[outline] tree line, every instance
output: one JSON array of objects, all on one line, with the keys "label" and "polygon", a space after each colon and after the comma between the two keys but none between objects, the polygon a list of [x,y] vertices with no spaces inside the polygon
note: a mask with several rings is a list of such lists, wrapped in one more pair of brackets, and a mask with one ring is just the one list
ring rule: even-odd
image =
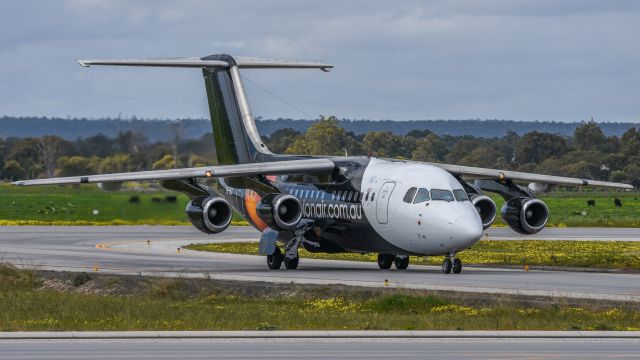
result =
[{"label": "tree line", "polygon": [[[335,117],[322,117],[304,132],[289,128],[280,128],[262,139],[273,153],[321,155],[360,155],[421,161],[454,163],[462,165],[504,169],[630,183],[640,187],[640,131],[633,126],[620,136],[606,136],[598,122],[589,121],[577,126],[571,137],[538,131],[531,131],[521,136],[511,130],[501,137],[486,138],[467,135],[439,135],[429,130],[413,130],[402,136],[391,131],[370,131],[360,134],[345,130]],[[0,179],[11,180],[44,177],[202,166],[214,163],[213,134],[207,133],[196,139],[183,139],[180,126],[173,128],[173,140],[151,142],[142,132],[125,131],[112,138],[101,134],[70,141],[54,135],[26,138],[0,138]]]}]

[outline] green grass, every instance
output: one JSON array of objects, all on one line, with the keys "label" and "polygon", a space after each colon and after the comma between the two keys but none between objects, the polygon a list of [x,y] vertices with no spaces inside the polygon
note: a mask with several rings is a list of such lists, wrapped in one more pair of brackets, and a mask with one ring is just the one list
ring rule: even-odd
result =
[{"label": "green grass", "polygon": [[[95,185],[84,185],[79,187],[67,186],[21,187],[0,184],[0,225],[92,225],[150,224],[157,225],[189,225],[184,212],[188,198],[182,194],[164,191],[144,191],[124,190],[113,192],[100,191]],[[577,227],[581,226],[608,227],[640,227],[640,194],[636,192],[558,192],[546,197],[542,194],[541,199],[548,204],[550,211],[549,226],[562,226]],[[163,199],[168,195],[177,195],[178,199],[177,203],[152,203],[152,197]],[[623,208],[615,208],[613,200],[615,196],[622,199]],[[129,204],[129,198],[135,195],[140,196],[140,204]],[[504,201],[499,196],[492,196],[499,209]],[[586,203],[588,199],[596,199],[596,207],[587,207]],[[234,222],[238,224],[246,224],[239,215],[235,213]],[[505,226],[498,215],[495,226]],[[92,214],[94,209],[99,211],[97,215]]]},{"label": "green grass", "polygon": [[[113,192],[100,191],[95,185],[70,186],[20,187],[3,184],[0,188],[0,225],[135,225],[139,224],[158,225],[190,225],[184,212],[188,199],[185,195],[173,192],[163,191],[142,191],[124,190]],[[177,202],[173,203],[165,201],[165,197],[170,195],[177,196]],[[133,196],[139,196],[140,203],[130,203],[129,199]],[[235,213],[234,222],[242,221],[241,217]],[[161,202],[153,202],[153,198],[157,198]],[[93,210],[99,211],[94,216]]]},{"label": "green grass", "polygon": [[[640,242],[608,241],[564,241],[530,240],[499,241],[493,240],[481,240],[471,248],[457,254],[464,264],[552,266],[577,267],[609,269],[640,270]],[[239,242],[237,243],[224,243],[192,244],[184,247],[193,250],[258,255],[258,243]],[[359,254],[353,253],[337,254],[311,253],[302,249],[299,253],[301,257],[306,258],[360,261],[376,261],[377,254]],[[412,257],[412,264],[428,264],[439,265],[444,257]]]},{"label": "green grass", "polygon": [[[176,279],[122,278],[114,277],[102,279],[103,289],[96,288],[94,279],[76,288],[53,290],[42,287],[42,279],[34,282],[34,277],[6,266],[0,272],[0,331],[167,330],[314,330],[381,329],[409,330],[422,329],[509,330],[638,330],[640,326],[640,313],[636,307],[591,306],[578,306],[559,303],[552,305],[520,305],[512,300],[486,301],[453,299],[421,293],[398,290],[369,290],[319,287],[271,286],[254,289],[223,287],[212,281]],[[135,289],[129,294],[112,295],[83,293],[99,289],[104,293],[109,289],[117,291],[123,282]]]}]

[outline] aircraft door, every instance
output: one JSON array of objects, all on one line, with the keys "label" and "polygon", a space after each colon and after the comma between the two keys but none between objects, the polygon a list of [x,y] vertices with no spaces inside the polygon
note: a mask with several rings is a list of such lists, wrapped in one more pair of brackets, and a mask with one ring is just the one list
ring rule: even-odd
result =
[{"label": "aircraft door", "polygon": [[392,192],[395,186],[395,182],[385,182],[380,189],[379,193],[376,200],[376,216],[378,223],[383,224],[388,224],[388,210],[389,200]]}]

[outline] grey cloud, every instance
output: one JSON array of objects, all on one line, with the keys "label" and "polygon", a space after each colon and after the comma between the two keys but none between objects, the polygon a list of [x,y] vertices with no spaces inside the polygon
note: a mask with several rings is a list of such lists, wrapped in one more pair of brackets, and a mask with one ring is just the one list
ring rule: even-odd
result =
[{"label": "grey cloud", "polygon": [[[640,1],[403,1],[334,1],[312,2],[290,1],[89,1],[71,0],[62,2],[26,1],[6,3],[0,16],[0,114],[96,116],[131,114],[144,117],[199,117],[207,115],[200,75],[192,70],[80,68],[73,59],[84,57],[200,56],[218,52],[265,57],[316,59],[332,62],[337,66],[330,74],[298,71],[248,71],[245,75],[313,116],[331,113],[341,117],[382,119],[461,118],[502,118],[576,121],[593,116],[605,121],[639,121],[640,50],[635,45],[640,34]],[[249,83],[247,87],[255,114],[270,117],[306,117]]]}]

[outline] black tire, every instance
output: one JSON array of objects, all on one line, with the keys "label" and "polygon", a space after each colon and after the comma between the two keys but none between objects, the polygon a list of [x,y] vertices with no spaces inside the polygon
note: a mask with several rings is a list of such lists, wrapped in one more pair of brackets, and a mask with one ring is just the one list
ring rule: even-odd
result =
[{"label": "black tire", "polygon": [[452,267],[452,269],[453,273],[458,274],[461,272],[462,268],[462,264],[461,260],[456,258],[453,262]]},{"label": "black tire", "polygon": [[405,270],[408,268],[409,262],[409,256],[396,256],[394,260],[394,264],[397,270]]},{"label": "black tire", "polygon": [[290,270],[297,269],[299,262],[299,258],[297,255],[296,257],[292,259],[284,258],[284,262],[285,268]]},{"label": "black tire", "polygon": [[282,263],[284,259],[284,257],[278,247],[277,246],[275,251],[272,255],[268,255],[267,258],[267,264],[270,270],[277,270],[281,268]]},{"label": "black tire", "polygon": [[446,258],[443,260],[442,267],[442,272],[446,274],[448,274],[451,272],[452,268],[452,263],[450,259],[451,258]]},{"label": "black tire", "polygon": [[388,254],[378,254],[378,264],[379,268],[384,270],[389,269],[394,261],[395,257],[394,255]]}]

